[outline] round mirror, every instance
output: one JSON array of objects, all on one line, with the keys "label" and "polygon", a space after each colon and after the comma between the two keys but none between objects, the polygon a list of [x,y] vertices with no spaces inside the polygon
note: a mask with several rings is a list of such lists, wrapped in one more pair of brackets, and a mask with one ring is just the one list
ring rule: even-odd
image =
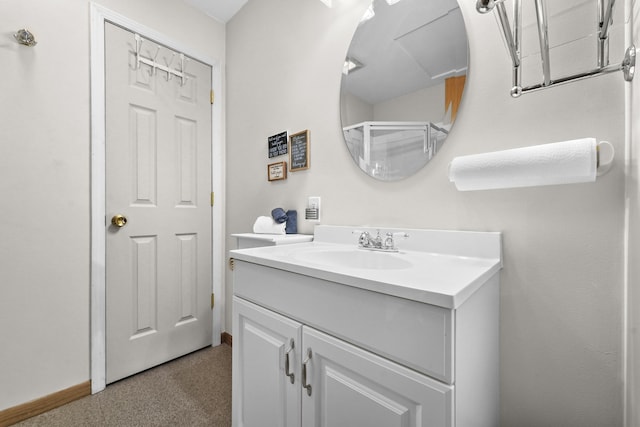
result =
[{"label": "round mirror", "polygon": [[341,115],[344,137],[351,156],[359,167],[370,176],[383,181],[399,180],[414,174],[428,163],[444,143],[454,121],[462,97],[468,65],[468,46],[466,30],[457,0],[373,0],[359,24],[349,48],[344,66],[341,87]]}]

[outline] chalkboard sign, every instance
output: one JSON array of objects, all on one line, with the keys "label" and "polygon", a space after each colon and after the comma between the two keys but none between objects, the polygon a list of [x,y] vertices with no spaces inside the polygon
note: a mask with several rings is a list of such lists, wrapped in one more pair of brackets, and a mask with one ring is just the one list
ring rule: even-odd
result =
[{"label": "chalkboard sign", "polygon": [[274,135],[268,137],[268,142],[269,158],[287,154],[287,132],[285,131],[278,134]]},{"label": "chalkboard sign", "polygon": [[293,171],[301,170],[309,168],[309,131],[306,130],[292,135],[289,137],[290,141],[290,147],[289,151],[290,157],[290,170]]}]

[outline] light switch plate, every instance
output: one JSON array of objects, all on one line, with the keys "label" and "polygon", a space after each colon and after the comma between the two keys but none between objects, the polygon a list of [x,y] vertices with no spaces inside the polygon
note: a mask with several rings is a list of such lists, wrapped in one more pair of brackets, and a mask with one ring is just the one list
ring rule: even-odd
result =
[{"label": "light switch plate", "polygon": [[321,206],[321,198],[318,196],[314,196],[308,198],[307,208],[305,212],[305,219],[311,221],[320,222]]}]

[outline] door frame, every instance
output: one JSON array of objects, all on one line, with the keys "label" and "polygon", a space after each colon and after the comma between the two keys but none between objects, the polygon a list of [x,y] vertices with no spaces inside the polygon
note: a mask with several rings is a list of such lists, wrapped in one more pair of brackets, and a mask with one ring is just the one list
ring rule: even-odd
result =
[{"label": "door frame", "polygon": [[[208,65],[212,68],[212,88],[217,96],[212,108],[212,160],[212,190],[216,195],[212,213],[212,291],[219,302],[224,301],[223,288],[223,259],[224,167],[224,154],[222,122],[222,75],[220,62],[176,41],[161,33],[93,2],[90,5],[90,68],[91,120],[91,237],[90,331],[91,363],[90,373],[92,394],[106,389],[106,187],[105,149],[106,145],[105,88],[105,38],[104,33],[105,23],[109,22],[146,37]],[[223,311],[220,302],[213,307],[213,327],[212,346],[220,345],[221,341]]]}]

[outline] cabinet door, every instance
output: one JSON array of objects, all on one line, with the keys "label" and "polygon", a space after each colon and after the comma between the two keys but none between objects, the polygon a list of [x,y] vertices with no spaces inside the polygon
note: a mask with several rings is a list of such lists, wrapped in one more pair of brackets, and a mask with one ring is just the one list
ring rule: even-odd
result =
[{"label": "cabinet door", "polygon": [[311,328],[304,326],[302,352],[304,381],[311,385],[311,396],[303,387],[302,404],[302,426],[307,427],[351,427],[355,426],[380,427],[412,426],[431,427],[453,426],[453,388],[438,382],[423,375]]},{"label": "cabinet door", "polygon": [[[232,422],[234,427],[276,427],[299,426],[301,416],[300,371],[301,324],[234,296],[233,301],[234,318],[233,327],[234,346],[232,366],[233,372],[232,411]],[[293,376],[287,375],[286,367]]]}]

